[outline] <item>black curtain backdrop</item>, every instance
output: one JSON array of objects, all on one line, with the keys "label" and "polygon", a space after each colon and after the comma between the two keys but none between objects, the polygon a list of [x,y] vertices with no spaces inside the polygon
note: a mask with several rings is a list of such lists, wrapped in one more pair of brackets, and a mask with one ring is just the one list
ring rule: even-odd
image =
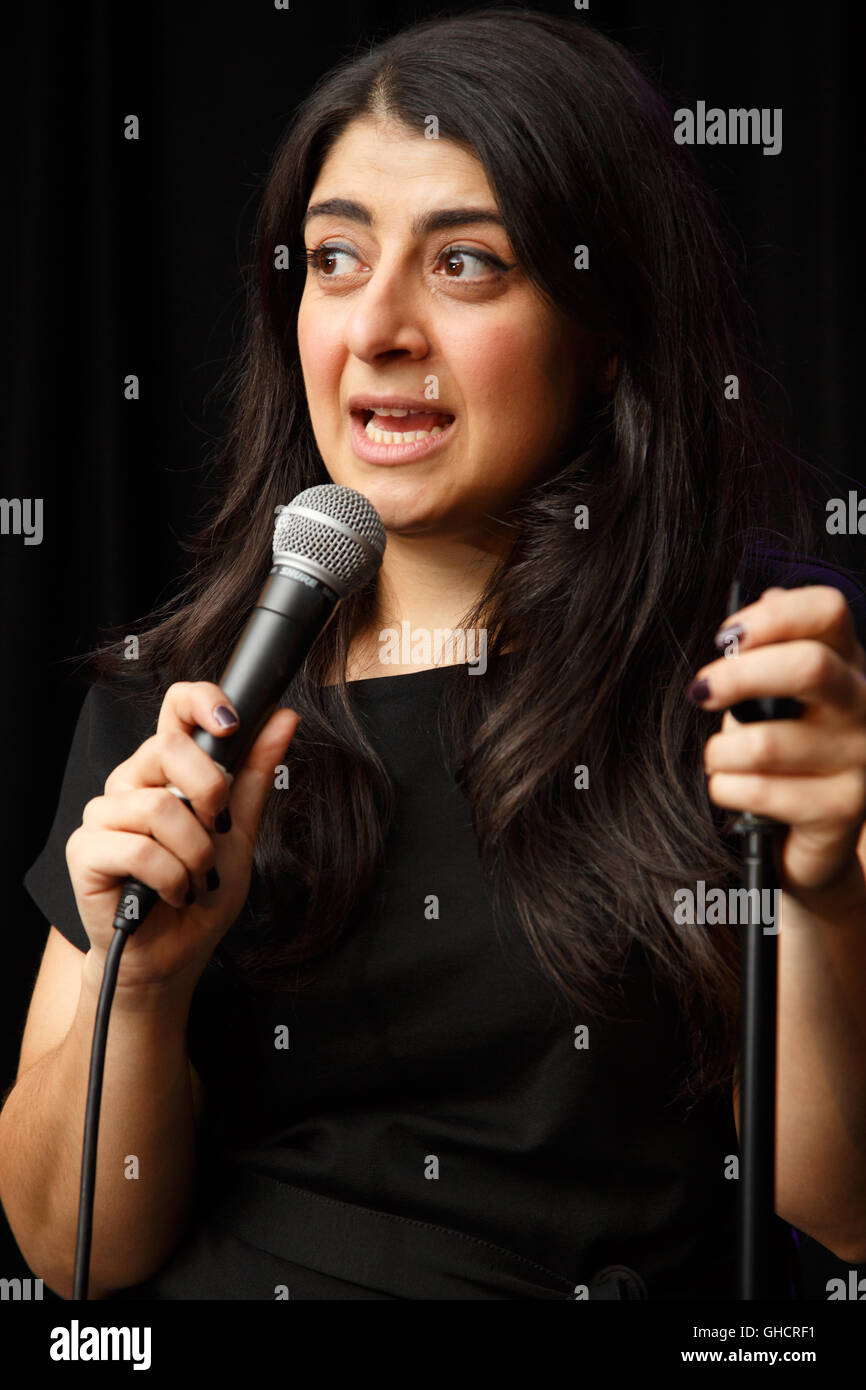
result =
[{"label": "black curtain backdrop", "polygon": [[[316,78],[342,56],[440,8],[366,3],[275,7],[271,0],[218,0],[133,6],[48,0],[6,29],[4,170],[11,187],[6,264],[8,281],[2,497],[43,498],[45,535],[38,546],[12,534],[0,536],[3,594],[4,890],[3,1018],[0,1084],[6,1091],[14,1076],[26,1008],[48,927],[21,887],[21,878],[45,840],[84,686],[68,662],[92,646],[107,624],[135,633],[148,609],[169,593],[184,569],[178,538],[189,532],[208,495],[207,456],[220,430],[221,410],[215,387],[238,338],[242,279],[258,192],[283,127]],[[792,449],[829,470],[828,497],[866,488],[857,417],[860,403],[852,279],[858,266],[861,125],[859,57],[844,5],[636,3],[590,1],[589,20],[643,60],[673,106],[783,108],[783,150],[772,158],[756,147],[713,147],[700,151],[708,178],[722,199],[743,264],[742,285],[758,316],[772,408]],[[805,1241],[808,1295],[823,1300],[826,1280],[844,1267],[814,1242]],[[865,542],[857,536],[827,541],[827,557],[863,571]],[[0,1276],[27,1273],[5,1225],[0,1240]],[[141,400],[125,401],[122,382],[129,372],[141,377]],[[140,140],[124,140],[123,119],[132,112],[141,120]],[[573,3],[536,7],[574,15]]]}]

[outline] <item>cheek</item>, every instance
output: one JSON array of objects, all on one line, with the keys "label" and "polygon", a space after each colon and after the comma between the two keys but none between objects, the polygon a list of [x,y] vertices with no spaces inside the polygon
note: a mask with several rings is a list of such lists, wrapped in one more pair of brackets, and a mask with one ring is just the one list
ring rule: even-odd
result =
[{"label": "cheek", "polygon": [[509,319],[461,339],[451,334],[449,340],[448,361],[454,366],[471,413],[473,441],[478,444],[479,457],[489,458],[494,450],[502,476],[521,486],[535,478],[541,462],[570,435],[580,414],[594,352],[592,337],[572,324],[553,321],[531,308],[524,314],[512,314]]},{"label": "cheek", "polygon": [[516,424],[523,413],[529,413],[529,373],[527,364],[531,359],[536,345],[528,346],[525,333],[512,321],[463,332],[449,330],[447,352],[450,376],[458,383],[460,393],[474,416],[473,429],[477,431],[498,431],[508,422]]},{"label": "cheek", "polygon": [[[494,448],[503,468],[510,463],[519,477],[533,476],[539,457],[545,454],[554,440],[558,442],[574,409],[574,394],[565,381],[565,365],[556,341],[531,318],[521,323],[510,322],[473,336],[471,349],[467,346],[458,369],[462,392],[471,409],[473,437],[479,441],[484,457]],[[455,360],[449,348],[449,360]]]},{"label": "cheek", "polygon": [[297,318],[296,328],[299,356],[307,392],[310,397],[328,387],[335,371],[338,371],[338,354],[339,336],[321,315],[317,314],[314,308],[305,305],[302,299]]}]

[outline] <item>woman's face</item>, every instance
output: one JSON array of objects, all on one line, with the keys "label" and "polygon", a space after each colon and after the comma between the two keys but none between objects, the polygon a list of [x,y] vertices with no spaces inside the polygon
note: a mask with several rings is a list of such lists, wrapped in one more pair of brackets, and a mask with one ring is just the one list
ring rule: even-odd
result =
[{"label": "woman's face", "polygon": [[[452,142],[406,133],[402,127],[366,117],[351,124],[325,160],[309,201],[303,241],[318,263],[308,265],[297,325],[300,358],[314,435],[331,480],[359,491],[372,502],[390,532],[439,534],[468,539],[490,533],[489,517],[499,518],[540,477],[571,437],[600,362],[596,337],[563,313],[546,305],[518,266],[502,224],[478,217],[479,211],[498,219],[497,205],[482,166],[472,154]],[[421,443],[377,443],[365,427],[372,410],[352,410],[354,397],[395,398],[414,413],[377,421],[391,433],[442,429]],[[416,224],[454,209],[463,210],[434,229]],[[333,199],[344,205],[316,213],[315,207]]]}]

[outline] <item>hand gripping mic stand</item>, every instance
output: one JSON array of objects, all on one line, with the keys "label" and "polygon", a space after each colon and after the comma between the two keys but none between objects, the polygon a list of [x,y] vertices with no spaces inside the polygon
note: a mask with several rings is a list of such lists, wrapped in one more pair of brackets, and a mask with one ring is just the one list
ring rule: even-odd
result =
[{"label": "hand gripping mic stand", "polygon": [[[739,1298],[746,1301],[777,1299],[785,1296],[776,1253],[775,1164],[778,914],[769,933],[763,928],[761,905],[779,887],[776,861],[778,834],[786,828],[777,821],[746,811],[736,820],[733,830],[742,836],[742,884],[749,904],[747,920],[741,924],[741,993],[739,1094],[740,1162],[739,1168],[738,1269]],[[731,708],[732,715],[741,723],[800,717],[804,706],[792,698],[763,697],[740,702]],[[742,607],[740,580],[735,580],[730,591],[727,611],[729,616]]]}]

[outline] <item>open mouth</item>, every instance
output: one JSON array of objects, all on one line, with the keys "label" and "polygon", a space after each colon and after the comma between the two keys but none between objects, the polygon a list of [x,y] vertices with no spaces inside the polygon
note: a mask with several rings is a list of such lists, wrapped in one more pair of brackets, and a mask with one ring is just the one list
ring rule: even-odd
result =
[{"label": "open mouth", "polygon": [[409,443],[441,434],[453,423],[454,415],[436,412],[420,412],[404,410],[390,411],[380,414],[370,408],[350,412],[359,419],[366,435],[374,443],[384,444],[395,443]]}]

